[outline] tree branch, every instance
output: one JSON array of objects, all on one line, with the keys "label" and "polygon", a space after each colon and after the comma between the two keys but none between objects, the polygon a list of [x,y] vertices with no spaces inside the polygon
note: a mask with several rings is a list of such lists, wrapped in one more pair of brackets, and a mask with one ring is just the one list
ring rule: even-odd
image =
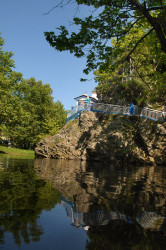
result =
[{"label": "tree branch", "polygon": [[[151,89],[148,83],[147,83],[139,72],[137,68],[137,64],[135,68],[136,72],[142,81],[147,85],[149,90],[151,90]],[[133,58],[131,59],[134,61],[135,61]]]},{"label": "tree branch", "polygon": [[135,45],[133,48],[123,61],[124,62],[129,59],[130,56],[136,48],[142,41],[142,40],[150,34],[153,30],[153,29],[154,28],[150,29],[148,33],[147,33],[142,37],[141,38]]},{"label": "tree branch", "polygon": [[65,0],[61,0],[58,4],[51,8],[48,12],[44,13],[44,15],[46,15],[50,14],[50,11],[51,13],[54,9],[58,8],[62,8],[67,5],[71,3],[74,3],[76,1],[68,0],[67,0],[66,4],[65,2],[64,4]]},{"label": "tree branch", "polygon": [[166,9],[166,5],[165,5],[161,7],[155,7],[145,9],[148,11],[155,10],[161,10]]},{"label": "tree branch", "polygon": [[[129,29],[121,33],[120,35],[126,35],[132,28],[142,17],[139,17],[136,21],[132,23],[132,24],[129,28]],[[119,37],[119,34],[118,35]]]},{"label": "tree branch", "polygon": [[[166,53],[166,40],[165,35],[163,31],[163,28],[161,23],[157,21],[156,17],[153,17],[149,12],[147,8],[141,4],[140,3],[139,1],[135,0],[127,0],[131,5],[135,6],[140,13],[144,16],[153,28],[156,33],[161,45],[161,49]],[[164,6],[160,7],[162,8],[166,8]],[[151,7],[154,8],[156,7]]]}]

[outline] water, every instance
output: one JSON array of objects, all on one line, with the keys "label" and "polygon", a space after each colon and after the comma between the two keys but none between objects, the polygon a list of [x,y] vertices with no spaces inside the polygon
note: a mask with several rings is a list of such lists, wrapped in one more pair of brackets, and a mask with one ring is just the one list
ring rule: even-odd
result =
[{"label": "water", "polygon": [[36,249],[40,250],[81,249],[111,249],[115,250],[128,249],[166,249],[166,167],[143,166],[139,167],[133,166],[114,166],[109,164],[105,165],[101,163],[46,159],[41,159],[29,160],[10,158],[0,156],[0,249]]}]

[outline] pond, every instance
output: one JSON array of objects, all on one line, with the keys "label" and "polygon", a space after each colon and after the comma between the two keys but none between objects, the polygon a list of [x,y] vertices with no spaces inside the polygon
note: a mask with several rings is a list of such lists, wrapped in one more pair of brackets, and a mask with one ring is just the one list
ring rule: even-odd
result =
[{"label": "pond", "polygon": [[81,249],[147,249],[165,249],[166,243],[166,167],[150,166],[118,166],[100,163],[47,159],[37,159],[33,160],[21,159],[0,156],[0,249],[36,249],[40,250]]}]

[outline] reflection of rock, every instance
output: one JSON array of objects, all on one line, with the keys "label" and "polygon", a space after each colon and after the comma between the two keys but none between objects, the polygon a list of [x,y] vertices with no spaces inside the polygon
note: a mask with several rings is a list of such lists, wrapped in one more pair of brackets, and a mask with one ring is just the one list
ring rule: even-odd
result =
[{"label": "reflection of rock", "polygon": [[47,159],[35,159],[35,168],[38,174],[47,181],[52,183],[54,187],[62,193],[64,197],[68,197],[69,200],[75,204],[77,212],[84,213],[88,212],[89,213],[97,210],[108,211],[119,211],[120,214],[127,214],[131,219],[135,219],[143,211],[153,211],[162,217],[165,217],[166,211],[166,182],[165,178],[166,174],[166,168],[154,167],[155,166],[138,168],[134,167],[125,167],[125,170],[118,166],[104,166],[99,163],[61,160]]},{"label": "reflection of rock", "polygon": [[101,161],[105,160],[111,162],[124,163],[122,162],[131,163],[135,162],[138,163],[165,164],[166,160],[165,156],[166,152],[166,123],[159,124],[147,119],[124,116],[114,116],[86,111],[81,113],[80,118],[68,123],[59,131],[57,135],[48,137],[40,141],[35,150],[36,157],[39,157],[69,159],[90,160]]},{"label": "reflection of rock", "polygon": [[47,159],[36,159],[35,162],[35,167],[41,177],[50,181],[54,186],[57,189],[61,192],[71,200],[75,200],[76,201],[77,209],[81,211],[88,211],[89,209],[90,202],[91,198],[90,199],[91,194],[87,192],[86,193],[86,189],[82,188],[81,183],[82,175],[84,175],[85,171],[85,163],[77,161],[71,161]]}]

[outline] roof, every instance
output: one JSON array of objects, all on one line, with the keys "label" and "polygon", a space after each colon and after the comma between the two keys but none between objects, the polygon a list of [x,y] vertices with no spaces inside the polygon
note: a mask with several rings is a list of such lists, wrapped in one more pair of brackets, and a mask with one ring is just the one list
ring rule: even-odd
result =
[{"label": "roof", "polygon": [[74,98],[75,100],[79,100],[79,99],[84,97],[87,98],[87,94],[84,94],[80,96]]},{"label": "roof", "polygon": [[86,95],[88,94],[85,94],[81,95],[77,97],[74,98],[74,100],[78,101],[83,98],[87,99],[88,96],[89,98],[92,102],[98,102],[98,99],[94,97],[90,96]]}]

